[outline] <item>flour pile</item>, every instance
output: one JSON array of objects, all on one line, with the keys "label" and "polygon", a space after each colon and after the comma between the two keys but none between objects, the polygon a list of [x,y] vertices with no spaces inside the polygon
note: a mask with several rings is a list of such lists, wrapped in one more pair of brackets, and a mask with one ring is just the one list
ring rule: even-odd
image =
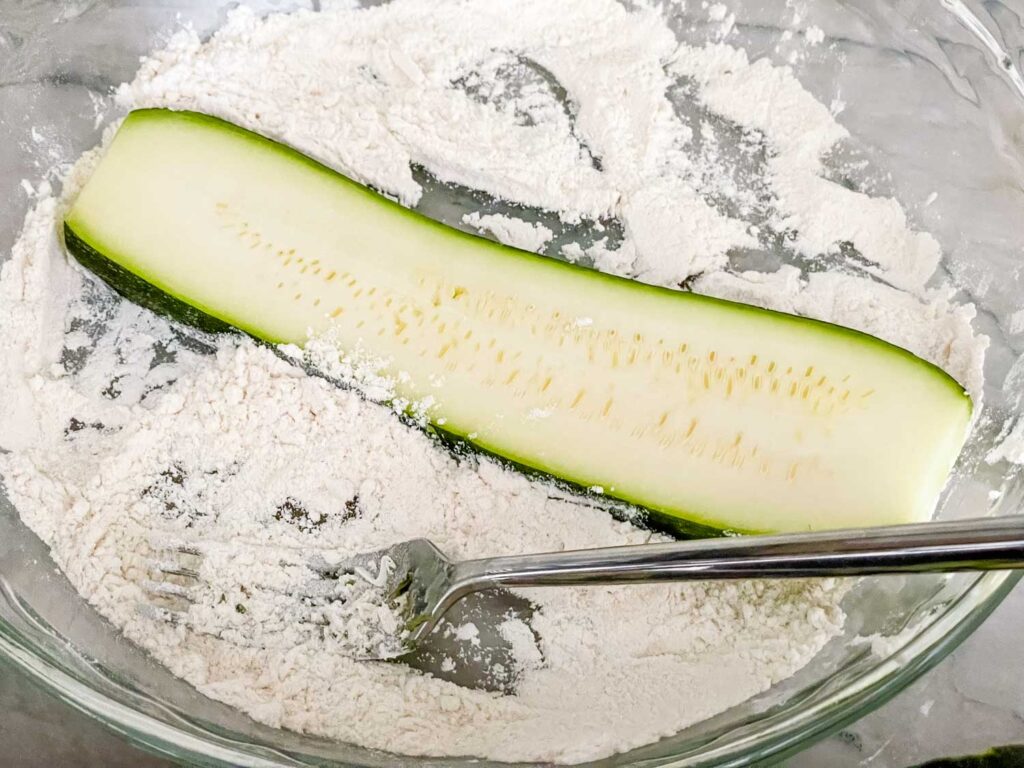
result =
[{"label": "flour pile", "polygon": [[[281,353],[235,338],[205,338],[128,304],[68,263],[58,240],[61,212],[98,157],[92,152],[71,171],[59,200],[43,184],[0,281],[0,468],[9,496],[78,590],[129,637],[206,694],[238,707],[262,722],[399,753],[570,762],[594,759],[652,742],[743,701],[799,670],[842,628],[842,584],[826,580],[535,591],[534,643],[522,625],[503,628],[517,650],[518,691],[512,697],[460,687],[400,665],[356,662],[343,652],[344,636],[297,627],[279,587],[306,576],[295,556],[312,550],[363,552],[422,535],[456,559],[646,542],[658,537],[484,459],[456,459],[384,406],[305,373]],[[927,284],[940,255],[932,237],[912,230],[900,205],[828,181],[829,152],[847,133],[789,72],[722,44],[680,46],[659,10],[610,0],[413,2],[398,0],[385,6],[257,18],[243,8],[206,44],[188,30],[174,36],[117,95],[121,107],[167,106],[208,112],[284,141],[412,206],[425,195],[419,168],[436,179],[558,215],[545,223],[487,210],[466,212],[463,224],[512,243],[657,284],[678,286],[849,325],[888,339],[945,368],[979,398],[985,339],[971,332],[972,310]],[[202,579],[217,597],[178,625],[156,621],[138,612],[162,540],[206,543]],[[765,272],[736,270],[730,260],[758,249],[779,254],[787,265]],[[347,616],[339,632],[372,633],[389,619],[368,605],[359,627]],[[453,628],[471,642],[475,627]]]}]

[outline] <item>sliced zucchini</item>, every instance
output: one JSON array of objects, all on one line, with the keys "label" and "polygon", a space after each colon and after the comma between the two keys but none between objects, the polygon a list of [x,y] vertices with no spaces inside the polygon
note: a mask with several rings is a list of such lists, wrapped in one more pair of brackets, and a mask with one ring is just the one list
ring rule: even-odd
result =
[{"label": "sliced zucchini", "polygon": [[960,385],[937,367],[879,339],[829,324],[629,281],[537,256],[459,232],[410,211],[281,144],[208,116],[162,109],[132,112],[66,218],[67,245],[78,258],[123,293],[150,306],[214,329],[235,327],[268,342],[302,343],[331,327],[341,349],[361,349],[391,360],[391,373],[408,373],[400,394],[411,399],[434,396],[431,419],[445,430],[512,461],[696,525],[740,531],[792,531],[913,521],[928,518],[964,439],[972,404]]}]

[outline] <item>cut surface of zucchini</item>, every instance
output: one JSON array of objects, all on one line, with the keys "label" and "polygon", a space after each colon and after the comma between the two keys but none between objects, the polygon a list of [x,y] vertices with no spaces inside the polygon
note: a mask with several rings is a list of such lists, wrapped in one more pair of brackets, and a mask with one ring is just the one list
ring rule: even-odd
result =
[{"label": "cut surface of zucchini", "polygon": [[916,521],[928,518],[964,440],[972,403],[961,386],[940,369],[891,344],[835,325],[630,281],[493,243],[424,218],[279,143],[207,115],[142,109],[129,115],[65,219],[65,234],[73,255],[131,299],[210,329],[238,328],[266,342],[301,344],[328,330],[343,352],[359,349],[390,361],[388,371],[403,374],[398,392],[411,400],[433,397],[430,419],[444,430],[511,461],[698,526],[737,531],[795,531]]}]

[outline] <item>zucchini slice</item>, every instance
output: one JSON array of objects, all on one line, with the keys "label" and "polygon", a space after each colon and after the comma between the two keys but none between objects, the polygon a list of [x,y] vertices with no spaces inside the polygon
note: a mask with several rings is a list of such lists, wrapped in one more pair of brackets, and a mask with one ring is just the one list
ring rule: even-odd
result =
[{"label": "zucchini slice", "polygon": [[389,360],[391,373],[405,372],[399,394],[413,400],[432,395],[431,422],[493,454],[697,526],[746,532],[795,531],[916,521],[928,518],[963,442],[973,406],[962,387],[940,369],[891,344],[835,325],[629,281],[510,248],[452,229],[404,208],[294,150],[210,116],[156,109],[132,112],[65,219],[66,243],[80,261],[134,300],[213,330],[235,327],[267,342],[304,344],[310,334],[332,330],[341,350],[361,349]]}]

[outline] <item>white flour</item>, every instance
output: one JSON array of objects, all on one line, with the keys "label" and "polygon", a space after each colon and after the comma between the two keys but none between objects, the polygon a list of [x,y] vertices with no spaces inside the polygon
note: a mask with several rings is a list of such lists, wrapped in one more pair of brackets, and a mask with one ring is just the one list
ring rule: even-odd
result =
[{"label": "white flour", "polygon": [[482,232],[491,235],[499,242],[525,250],[540,252],[553,237],[553,232],[542,224],[538,223],[529,223],[511,217],[498,214],[482,215],[477,212],[473,212],[463,216],[462,221],[478,229]]},{"label": "white flour", "polygon": [[[81,593],[136,642],[200,690],[264,722],[396,752],[566,762],[594,759],[659,739],[755,695],[804,666],[841,629],[843,585],[832,582],[774,582],[538,591],[532,630],[513,618],[500,626],[521,667],[516,696],[465,689],[396,664],[355,662],[344,653],[345,633],[370,634],[389,619],[367,604],[360,620],[325,618],[338,632],[315,633],[296,620],[296,604],[276,590],[308,580],[299,555],[312,549],[357,553],[423,535],[457,558],[647,542],[652,535],[485,460],[455,459],[421,432],[400,423],[391,410],[304,373],[271,350],[237,339],[210,339],[213,354],[161,319],[120,301],[67,264],[56,235],[63,204],[43,188],[0,280],[0,470],[12,500]],[[285,141],[413,205],[423,195],[409,164],[420,165],[437,178],[558,213],[563,223],[596,229],[596,239],[558,243],[559,252],[621,274],[672,286],[688,279],[697,290],[847,324],[891,340],[944,367],[979,397],[985,339],[971,332],[972,308],[952,305],[944,291],[925,289],[940,253],[932,237],[911,230],[899,205],[825,181],[823,159],[846,132],[788,73],[726,46],[679,47],[658,12],[602,0],[415,3],[399,0],[383,7],[257,19],[243,9],[209,44],[184,31],[144,63],[136,80],[118,93],[121,106],[169,106],[210,112]],[[154,545],[167,540],[206,542],[204,602],[188,619],[199,633],[140,615]],[[552,228],[506,215],[470,213],[465,222],[525,248],[554,248]],[[804,276],[793,266],[771,273],[729,271],[730,253],[784,241],[792,261],[830,267]],[[95,158],[88,156],[65,183],[65,200],[85,178]],[[728,153],[719,117],[732,121],[743,136]],[[472,644],[478,627],[468,624],[451,631]],[[714,14],[724,25],[732,15],[716,4]]]}]

